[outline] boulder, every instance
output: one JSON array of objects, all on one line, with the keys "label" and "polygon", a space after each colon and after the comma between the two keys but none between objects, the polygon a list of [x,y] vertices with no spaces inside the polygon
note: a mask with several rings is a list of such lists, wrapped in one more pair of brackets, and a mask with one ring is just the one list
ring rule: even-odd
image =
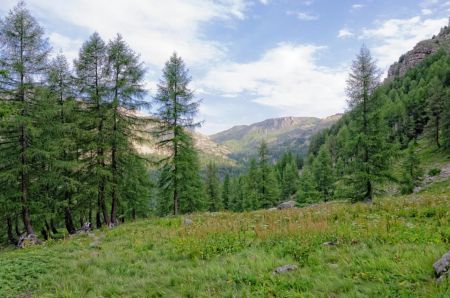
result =
[{"label": "boulder", "polygon": [[86,222],[78,231],[79,232],[88,232],[92,230],[92,224],[90,222]]},{"label": "boulder", "polygon": [[18,243],[17,242],[17,247],[22,248],[35,245],[42,244],[42,241],[34,234],[30,234],[28,235],[24,235],[20,236]]},{"label": "boulder", "polygon": [[433,267],[435,271],[435,274],[439,281],[443,280],[446,277],[450,277],[450,250],[445,254],[437,261],[433,264]]},{"label": "boulder", "polygon": [[278,205],[277,208],[278,209],[280,210],[285,209],[295,208],[296,202],[294,201],[285,201],[287,202],[283,202]]},{"label": "boulder", "polygon": [[285,265],[275,268],[274,273],[278,274],[283,273],[290,271],[293,271],[297,269],[297,265],[293,264],[287,264],[289,265]]},{"label": "boulder", "polygon": [[193,223],[193,221],[191,219],[187,218],[183,218],[182,224],[185,226],[190,225],[194,224]]}]

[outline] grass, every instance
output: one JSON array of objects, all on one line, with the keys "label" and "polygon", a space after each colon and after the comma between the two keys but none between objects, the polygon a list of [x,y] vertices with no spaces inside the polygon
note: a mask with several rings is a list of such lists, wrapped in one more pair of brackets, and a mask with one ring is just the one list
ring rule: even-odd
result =
[{"label": "grass", "polygon": [[[279,211],[260,211],[245,213],[203,213],[190,216],[195,224],[183,226],[179,217],[155,218],[125,224],[111,230],[100,230],[63,240],[50,241],[40,246],[0,252],[0,297],[449,297],[450,281],[436,284],[431,265],[450,248],[450,190],[448,181],[435,184],[427,190],[417,195],[378,198],[373,204],[350,204],[343,202],[332,202],[300,209]],[[298,270],[283,274],[273,274],[274,268],[286,264],[297,264]],[[329,241],[336,245],[323,245]]]}]

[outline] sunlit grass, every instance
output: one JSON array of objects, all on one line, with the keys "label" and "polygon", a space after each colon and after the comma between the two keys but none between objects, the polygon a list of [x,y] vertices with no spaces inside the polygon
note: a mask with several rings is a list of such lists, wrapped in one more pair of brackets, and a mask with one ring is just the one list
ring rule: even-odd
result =
[{"label": "sunlit grass", "polygon": [[[48,242],[42,246],[0,253],[0,297],[15,297],[20,294],[30,294],[34,297],[448,297],[450,282],[437,284],[433,275],[432,263],[450,248],[450,191],[447,180],[418,195],[377,198],[373,204],[349,204],[345,202],[332,202],[300,209],[277,211],[260,211],[244,213],[204,213],[191,215],[194,225],[182,226],[180,217],[156,218],[129,223],[110,230],[98,230],[89,235],[76,236],[71,239]],[[296,263],[298,270],[279,275],[273,274],[274,267]],[[324,245],[325,241],[334,245]]]}]

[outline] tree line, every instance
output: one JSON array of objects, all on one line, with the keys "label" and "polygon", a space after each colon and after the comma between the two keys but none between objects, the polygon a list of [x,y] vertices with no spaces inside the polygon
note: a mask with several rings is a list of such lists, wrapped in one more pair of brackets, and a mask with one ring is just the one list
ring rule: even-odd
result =
[{"label": "tree line", "polygon": [[[164,199],[165,209],[170,208],[173,214],[197,210],[196,193],[203,193],[198,157],[189,131],[200,124],[193,121],[199,105],[188,86],[190,77],[182,58],[174,54],[165,65],[156,96],[149,101],[144,85],[145,65],[120,35],[106,43],[97,32],[93,34],[83,44],[72,67],[62,53],[52,56],[51,48],[42,29],[22,1],[0,22],[0,218],[9,242],[16,243],[21,235],[35,235],[36,226],[45,239],[54,236],[62,224],[70,235],[86,223],[95,223],[97,227],[106,226],[111,227],[126,220],[148,215],[152,209],[151,199],[157,185],[158,196]],[[155,137],[158,147],[170,153],[162,159],[156,161],[140,154],[136,149],[139,144],[149,141]],[[150,177],[149,166],[159,169],[157,182]],[[142,116],[140,110],[148,111],[151,116]],[[150,108],[157,111],[151,115]]]}]

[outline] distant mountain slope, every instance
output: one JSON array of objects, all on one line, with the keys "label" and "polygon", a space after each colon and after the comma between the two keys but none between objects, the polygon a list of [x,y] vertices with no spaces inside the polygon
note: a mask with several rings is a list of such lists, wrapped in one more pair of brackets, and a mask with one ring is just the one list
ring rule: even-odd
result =
[{"label": "distant mountain slope", "polygon": [[288,150],[291,150],[298,153],[303,153],[307,148],[311,136],[322,129],[329,127],[337,121],[342,115],[338,114],[323,119],[312,117],[286,117],[269,119],[249,125],[244,125],[236,126],[225,131],[214,134],[210,136],[211,140],[226,147],[230,152],[229,157],[238,160],[246,159],[251,156],[255,155],[259,144],[263,139],[268,143],[269,149],[273,157],[277,157]]}]

